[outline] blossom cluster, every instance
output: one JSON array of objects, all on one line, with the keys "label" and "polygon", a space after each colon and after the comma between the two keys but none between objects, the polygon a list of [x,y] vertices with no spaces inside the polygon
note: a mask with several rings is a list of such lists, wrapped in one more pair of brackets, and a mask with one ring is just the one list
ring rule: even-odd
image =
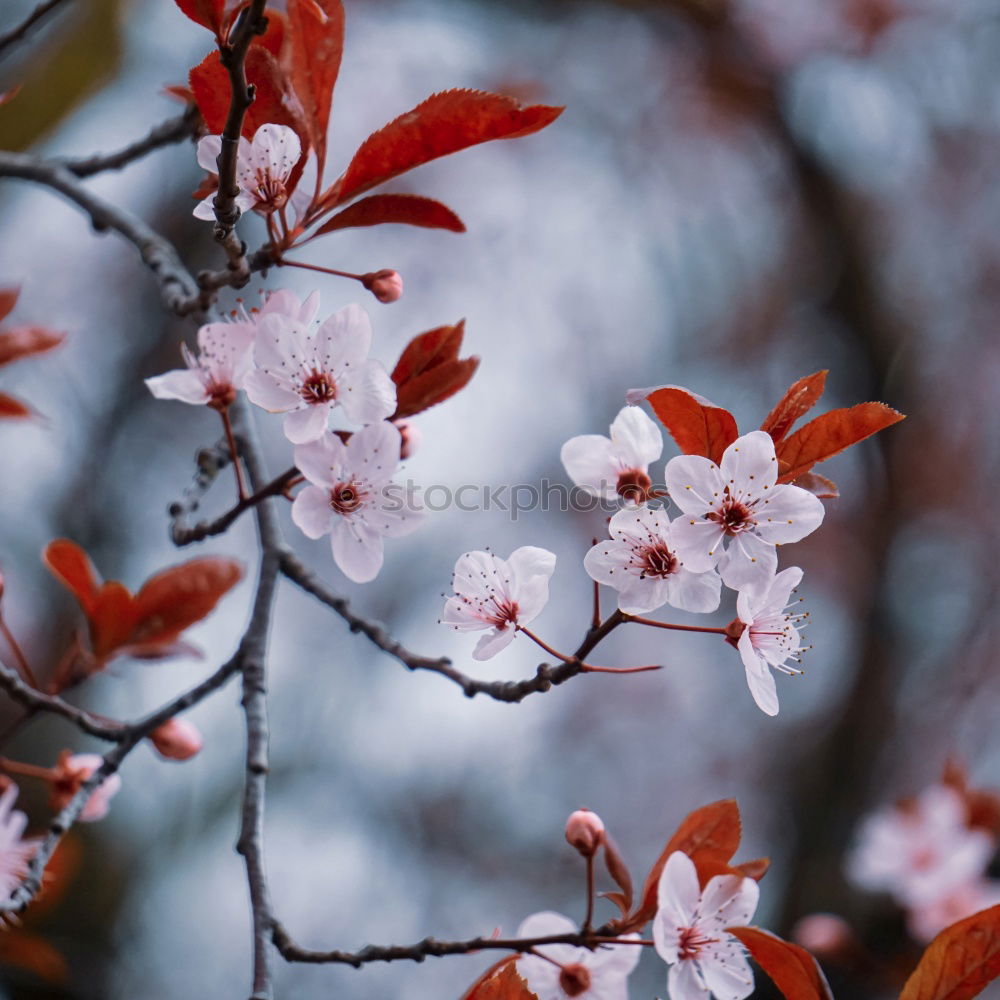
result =
[{"label": "blossom cluster", "polygon": [[967,916],[1000,903],[1000,882],[986,878],[986,870],[998,847],[996,830],[970,824],[970,810],[962,789],[943,782],[928,787],[915,797],[880,809],[862,821],[856,846],[848,859],[847,874],[856,885],[867,890],[887,892],[906,913],[908,929],[915,939],[927,943],[946,927]]}]

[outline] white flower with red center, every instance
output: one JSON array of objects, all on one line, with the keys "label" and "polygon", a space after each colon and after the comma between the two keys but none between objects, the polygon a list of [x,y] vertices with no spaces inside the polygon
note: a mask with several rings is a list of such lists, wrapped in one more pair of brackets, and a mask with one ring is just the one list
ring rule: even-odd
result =
[{"label": "white flower with red center", "polygon": [[647,506],[632,506],[619,511],[609,520],[610,539],[597,543],[585,556],[584,567],[593,580],[619,590],[619,608],[627,614],[643,614],[669,604],[679,609],[701,613],[713,612],[720,603],[721,580],[715,571],[696,573],[687,568],[678,554],[671,520],[664,511]]},{"label": "white flower with red center", "polygon": [[610,438],[599,435],[583,435],[572,438],[561,448],[561,459],[568,475],[577,486],[606,500],[621,498],[630,503],[642,503],[648,499],[651,486],[648,468],[662,453],[662,436],[656,424],[638,407],[626,406],[618,414],[610,428]]},{"label": "white flower with red center", "polygon": [[18,792],[18,787],[10,782],[0,795],[0,899],[7,899],[24,879],[28,872],[28,865],[38,849],[41,840],[35,838],[24,839],[23,835],[27,824],[27,818],[24,813],[13,808]]},{"label": "white flower with red center", "polygon": [[[538,1000],[628,1000],[627,979],[638,963],[642,949],[638,944],[604,944],[593,950],[570,944],[547,944],[534,947],[535,954],[522,954],[517,960],[517,970]],[[535,913],[523,921],[517,932],[517,938],[526,939],[578,933],[579,929],[568,917],[551,911]],[[628,934],[622,940],[639,941],[639,934]]]},{"label": "white flower with red center", "polygon": [[861,826],[857,845],[848,861],[848,875],[858,886],[875,891],[888,891],[904,906],[918,908],[936,903],[983,874],[995,848],[995,839],[984,831],[967,827],[967,807],[961,795],[949,786],[935,785],[926,789],[916,798],[878,811],[867,818]]},{"label": "white flower with red center", "polygon": [[[76,794],[80,788],[97,770],[103,762],[98,754],[71,754],[67,751],[62,751],[52,774],[50,804],[54,810],[62,810]],[[112,774],[101,782],[91,793],[78,817],[80,822],[94,822],[103,819],[109,811],[110,801],[121,788],[121,777],[117,774]]]},{"label": "white flower with red center", "polygon": [[285,413],[284,434],[294,445],[316,440],[326,431],[329,413],[339,405],[350,420],[357,424],[375,424],[390,416],[396,407],[395,386],[382,364],[367,357],[373,340],[369,317],[359,305],[352,304],[334,314],[312,331],[305,323],[281,314],[262,315],[259,321],[255,353],[257,368],[246,376],[244,387],[251,401],[269,411]]},{"label": "white flower with red center", "polygon": [[762,581],[758,581],[740,589],[737,598],[738,624],[734,622],[734,632],[743,626],[736,643],[744,665],[749,689],[758,707],[768,715],[777,715],[779,708],[773,669],[788,675],[800,674],[802,670],[788,665],[787,660],[800,661],[801,654],[806,648],[801,643],[800,630],[809,613],[796,611],[801,599],[792,599],[792,594],[801,581],[803,573],[799,567],[790,567]]},{"label": "white flower with red center", "polygon": [[670,1000],[706,1000],[711,994],[720,1000],[742,1000],[753,992],[754,977],[742,945],[726,928],[746,925],[755,911],[759,894],[758,884],[752,879],[731,875],[712,876],[702,893],[694,863],[685,853],[679,851],[669,855],[658,884],[658,908],[653,925],[653,938],[657,952],[670,966],[668,985]]},{"label": "white flower with red center", "polygon": [[556,558],[553,553],[539,547],[526,546],[516,549],[506,561],[486,551],[474,551],[463,554],[456,562],[453,578],[454,595],[446,601],[441,623],[459,631],[490,630],[479,641],[473,653],[474,658],[484,660],[494,656],[512,641],[519,627],[527,625],[536,618],[547,602],[549,581],[555,569]]},{"label": "white flower with red center", "polygon": [[683,455],[671,459],[666,466],[665,481],[670,497],[687,517],[675,520],[674,535],[687,567],[698,572],[719,566],[723,582],[734,590],[767,577],[777,569],[776,545],[798,541],[812,532],[823,521],[824,509],[819,499],[806,490],[790,485],[776,485],[778,469],[773,440],[765,431],[755,431],[737,438],[724,452],[720,466],[703,456]]},{"label": "white flower with red center", "polygon": [[[241,212],[254,210],[262,214],[269,214],[283,207],[291,194],[287,186],[292,171],[301,156],[301,143],[294,130],[286,126],[274,124],[264,124],[258,128],[252,141],[240,136],[237,154],[236,181],[240,190],[235,201]],[[211,174],[216,174],[218,170],[217,162],[222,146],[221,136],[213,135],[201,138],[197,148],[197,159],[200,166]],[[193,214],[200,219],[215,220],[214,200],[217,195],[213,192],[196,206]]]},{"label": "white flower with red center", "polygon": [[403,488],[391,483],[398,461],[400,446],[399,430],[388,421],[369,425],[351,435],[346,444],[331,431],[318,440],[295,447],[295,465],[310,483],[296,495],[291,512],[293,521],[309,538],[316,539],[330,533],[334,560],[347,577],[357,583],[369,582],[376,577],[384,561],[383,537],[399,537],[414,531],[422,518],[422,512],[415,509]]}]

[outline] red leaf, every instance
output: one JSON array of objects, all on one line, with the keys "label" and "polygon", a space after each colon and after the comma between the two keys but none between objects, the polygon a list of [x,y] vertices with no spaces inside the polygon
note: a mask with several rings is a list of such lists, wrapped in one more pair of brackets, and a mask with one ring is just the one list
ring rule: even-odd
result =
[{"label": "red leaf", "polygon": [[930,944],[913,973],[907,981],[900,996],[900,1000],[967,1000],[978,995],[986,986],[1000,975],[1000,906],[994,906],[958,922],[943,930]]},{"label": "red leaf", "polygon": [[[630,929],[643,926],[656,912],[658,883],[667,859],[676,851],[683,851],[698,865],[722,865],[728,868],[728,863],[738,848],[741,836],[741,824],[738,807],[734,800],[721,800],[700,808],[689,814],[668,842],[645,880],[641,898],[641,907],[629,922]],[[712,871],[709,877],[720,872]]]},{"label": "red leaf", "polygon": [[[261,124],[272,123],[293,127],[303,141],[303,155],[308,144],[308,139],[296,108],[288,80],[270,51],[258,43],[248,49],[245,65],[247,81],[255,87],[255,98],[244,118],[242,135],[251,140]],[[221,135],[229,112],[231,88],[227,71],[221,64],[218,50],[209,53],[190,73],[189,80],[197,104],[209,132]]]},{"label": "red leaf", "polygon": [[794,485],[807,490],[822,499],[834,499],[840,496],[838,486],[829,479],[814,472],[808,472],[794,479]]},{"label": "red leaf", "polygon": [[518,973],[516,967],[516,955],[503,960],[490,968],[473,985],[467,993],[463,995],[462,1000],[537,1000],[536,994],[529,989],[525,981]]},{"label": "red leaf", "polygon": [[726,410],[682,387],[664,386],[651,391],[646,397],[657,416],[667,429],[683,453],[705,456],[718,465],[724,451],[739,436],[735,418]]},{"label": "red leaf", "polygon": [[196,23],[213,31],[221,41],[221,30],[225,6],[225,0],[175,0],[176,4],[186,16]]},{"label": "red leaf", "polygon": [[101,666],[116,653],[130,638],[136,619],[136,610],[132,595],[124,585],[117,581],[108,581],[101,586],[88,616],[92,651]]},{"label": "red leaf", "polygon": [[751,878],[759,882],[766,874],[770,867],[770,858],[759,858],[738,864],[734,866],[734,871],[742,876]]},{"label": "red leaf", "polygon": [[13,419],[19,419],[33,416],[33,411],[23,403],[11,396],[4,394],[0,394],[0,419],[8,418]]},{"label": "red leaf", "polygon": [[128,637],[129,646],[148,647],[172,643],[183,631],[209,614],[220,600],[242,577],[243,567],[236,561],[219,557],[202,557],[174,566],[152,576],[143,586],[135,598],[135,625]]},{"label": "red leaf", "polygon": [[391,223],[449,230],[453,232],[466,232],[465,227],[460,218],[450,209],[438,201],[420,196],[401,194],[382,194],[364,198],[344,209],[329,219],[314,235],[319,236],[332,231],[346,228],[370,226]]},{"label": "red leaf", "polygon": [[263,35],[256,37],[252,43],[264,47],[280,62],[284,52],[286,38],[288,30],[288,20],[285,14],[270,7],[266,9],[267,27]]},{"label": "red leaf", "polygon": [[344,12],[341,0],[289,0],[288,11],[291,40],[291,79],[304,113],[304,124],[310,141],[317,155],[319,176],[321,176],[325,159],[327,130],[334,88],[339,74],[344,41]]},{"label": "red leaf", "polygon": [[628,912],[632,905],[633,897],[633,885],[630,873],[616,844],[606,831],[603,838],[603,845],[605,865],[609,875],[622,890],[622,903],[620,907],[624,914]]},{"label": "red leaf", "polygon": [[821,370],[811,375],[801,378],[790,387],[762,424],[760,429],[769,433],[775,442],[781,441],[795,422],[813,407],[823,393],[828,370]]},{"label": "red leaf", "polygon": [[60,538],[50,542],[43,551],[43,561],[50,571],[76,598],[85,614],[89,615],[96,601],[101,579],[87,555],[79,545],[67,539]]},{"label": "red leaf", "polygon": [[0,322],[14,309],[20,293],[20,287],[9,287],[0,289]]},{"label": "red leaf", "polygon": [[69,969],[66,961],[59,951],[40,936],[18,928],[13,928],[0,935],[0,965],[17,968],[28,972],[53,986],[67,986],[69,981]]},{"label": "red leaf", "polygon": [[430,368],[448,361],[457,360],[464,334],[464,319],[453,325],[447,325],[432,329],[416,336],[410,341],[402,353],[392,373],[392,380],[399,386]]},{"label": "red leaf", "polygon": [[870,402],[830,411],[815,418],[775,447],[779,465],[779,483],[789,482],[808,472],[814,464],[820,463],[877,432],[904,419],[904,415],[882,403]]},{"label": "red leaf", "polygon": [[41,327],[29,326],[22,326],[0,333],[0,366],[6,365],[22,358],[48,351],[60,345],[65,340],[65,335],[51,331]]},{"label": "red leaf", "polygon": [[755,927],[736,927],[726,929],[741,941],[758,964],[771,979],[787,1000],[834,1000],[824,975],[812,955],[800,946],[785,941],[773,934]]},{"label": "red leaf", "polygon": [[470,380],[478,367],[479,359],[475,357],[459,360],[458,356],[464,333],[464,320],[453,326],[443,326],[423,333],[412,339],[403,352],[391,376],[397,387],[397,409],[392,419],[409,417],[443,401],[463,388]]},{"label": "red leaf", "polygon": [[522,108],[514,98],[479,91],[455,89],[433,95],[413,109],[388,124],[365,140],[354,156],[345,173],[333,188],[334,204],[340,204],[373,187],[431,160],[489,140],[519,137],[539,130],[549,124],[562,112],[563,108],[538,105]]}]

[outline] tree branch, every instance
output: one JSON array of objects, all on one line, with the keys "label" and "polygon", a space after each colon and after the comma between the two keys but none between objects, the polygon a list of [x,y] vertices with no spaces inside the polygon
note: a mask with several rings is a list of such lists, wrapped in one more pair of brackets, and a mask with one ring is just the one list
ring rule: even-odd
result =
[{"label": "tree branch", "polygon": [[7,32],[0,36],[0,55],[9,47],[23,39],[35,24],[60,5],[65,0],[46,0],[40,4],[19,24]]}]

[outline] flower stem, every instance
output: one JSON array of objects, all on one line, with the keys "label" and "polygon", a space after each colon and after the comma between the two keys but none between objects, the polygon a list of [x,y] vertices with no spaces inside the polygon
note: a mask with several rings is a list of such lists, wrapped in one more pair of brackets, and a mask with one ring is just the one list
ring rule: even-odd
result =
[{"label": "flower stem", "polygon": [[297,261],[293,261],[283,258],[277,263],[281,266],[289,266],[316,271],[322,273],[348,278],[362,282],[362,276],[353,273]]},{"label": "flower stem", "polygon": [[240,459],[231,422],[227,408],[219,410],[234,468],[238,487],[239,501],[242,503],[249,499]]},{"label": "flower stem", "polygon": [[23,677],[33,688],[38,689],[38,683],[23,652],[5,621],[2,615],[0,615],[0,630],[11,649],[16,660]]},{"label": "flower stem", "polygon": [[666,623],[634,615],[624,614],[624,621],[630,622],[663,629],[707,633],[712,634],[727,635],[726,630],[723,628]]},{"label": "flower stem", "polygon": [[594,905],[594,893],[595,889],[594,868],[594,854],[589,854],[586,858],[587,906],[586,913],[583,924],[582,929],[584,933],[590,933],[592,926],[592,921]]},{"label": "flower stem", "polygon": [[528,629],[523,626],[518,625],[516,629],[524,634],[538,645],[550,655],[566,663],[575,662],[577,658],[567,656],[557,651]]},{"label": "flower stem", "polygon": [[36,778],[47,781],[51,781],[55,773],[52,769],[15,761],[6,758],[0,757],[0,769],[10,774]]},{"label": "flower stem", "polygon": [[657,664],[651,665],[645,665],[630,667],[611,667],[582,664],[582,672],[589,673],[595,672],[615,674],[628,674],[654,671],[662,669],[662,665]]}]

